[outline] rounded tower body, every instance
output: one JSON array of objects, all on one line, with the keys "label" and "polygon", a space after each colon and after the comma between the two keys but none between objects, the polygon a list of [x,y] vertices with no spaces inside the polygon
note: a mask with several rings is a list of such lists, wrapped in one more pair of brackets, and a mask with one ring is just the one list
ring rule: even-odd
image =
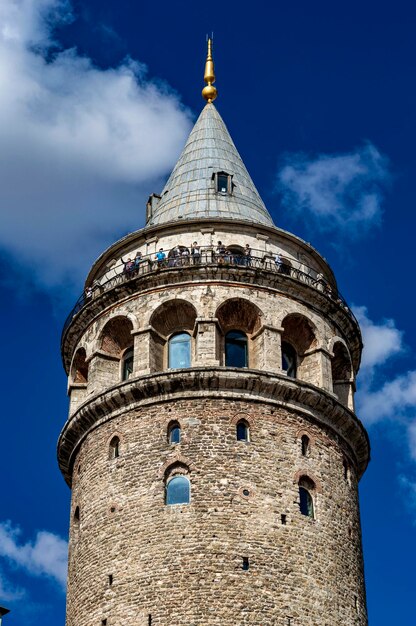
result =
[{"label": "rounded tower body", "polygon": [[147,205],[147,226],[117,242],[98,259],[87,278],[85,293],[68,319],[63,332],[62,353],[69,380],[70,411],[58,444],[59,465],[72,492],[66,626],[234,626],[239,623],[266,626],[347,626],[367,624],[357,484],[370,458],[367,434],[354,413],[354,385],[362,348],[359,325],[340,295],[330,266],[310,245],[274,225],[213,103],[208,101],[161,196],[152,195]]}]

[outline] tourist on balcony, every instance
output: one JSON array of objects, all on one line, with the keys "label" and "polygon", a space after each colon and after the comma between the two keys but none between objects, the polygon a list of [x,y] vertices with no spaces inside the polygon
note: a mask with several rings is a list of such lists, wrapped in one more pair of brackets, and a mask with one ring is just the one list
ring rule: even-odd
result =
[{"label": "tourist on balcony", "polygon": [[158,267],[162,267],[166,265],[166,255],[162,248],[156,253],[155,257],[157,262]]},{"label": "tourist on balcony", "polygon": [[169,251],[168,256],[168,265],[169,267],[173,267],[178,266],[181,253],[180,247],[177,245]]},{"label": "tourist on balcony", "polygon": [[252,252],[249,244],[246,244],[243,253],[243,264],[247,266],[251,266],[251,259],[252,261],[251,252]]},{"label": "tourist on balcony", "polygon": [[197,243],[198,242],[194,241],[191,246],[191,253],[192,261],[194,265],[200,264],[201,260],[201,253],[200,248]]},{"label": "tourist on balcony", "polygon": [[130,275],[134,269],[134,261],[129,257],[126,262],[122,257],[121,260],[124,265],[123,273],[127,275]]},{"label": "tourist on balcony", "polygon": [[135,256],[134,261],[134,269],[138,272],[141,264],[144,260],[141,251],[138,251]]},{"label": "tourist on balcony", "polygon": [[216,260],[219,264],[223,264],[226,251],[226,249],[224,245],[223,245],[221,241],[218,241],[216,251]]},{"label": "tourist on balcony", "polygon": [[282,258],[279,253],[276,253],[275,256],[275,264],[278,272],[281,272],[282,270],[283,261]]},{"label": "tourist on balcony", "polygon": [[189,254],[190,256],[189,249],[186,247],[182,247],[180,253],[181,257],[180,261],[181,265],[188,265],[189,263]]}]

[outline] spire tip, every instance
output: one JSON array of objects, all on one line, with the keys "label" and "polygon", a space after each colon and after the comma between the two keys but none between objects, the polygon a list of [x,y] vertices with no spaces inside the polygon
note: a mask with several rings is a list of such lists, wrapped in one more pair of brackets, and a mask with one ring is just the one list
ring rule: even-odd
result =
[{"label": "spire tip", "polygon": [[204,80],[206,84],[202,91],[202,96],[208,103],[212,103],[216,99],[217,95],[217,89],[212,85],[215,81],[215,75],[214,64],[212,54],[212,36],[207,39],[207,56],[205,65]]}]

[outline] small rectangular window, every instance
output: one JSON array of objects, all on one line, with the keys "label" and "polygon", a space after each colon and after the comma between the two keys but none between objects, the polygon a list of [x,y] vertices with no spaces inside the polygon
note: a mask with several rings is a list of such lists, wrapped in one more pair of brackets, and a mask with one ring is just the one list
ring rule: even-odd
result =
[{"label": "small rectangular window", "polygon": [[287,521],[287,517],[286,514],[282,514],[281,517],[281,521],[282,525],[286,525]]},{"label": "small rectangular window", "polygon": [[242,568],[245,572],[246,571],[249,569],[249,558],[247,557],[243,557],[242,562]]},{"label": "small rectangular window", "polygon": [[229,178],[227,174],[218,174],[217,177],[217,191],[221,193],[228,193],[228,178]]},{"label": "small rectangular window", "polygon": [[108,577],[108,582],[110,587],[113,583],[113,576],[111,573]]}]

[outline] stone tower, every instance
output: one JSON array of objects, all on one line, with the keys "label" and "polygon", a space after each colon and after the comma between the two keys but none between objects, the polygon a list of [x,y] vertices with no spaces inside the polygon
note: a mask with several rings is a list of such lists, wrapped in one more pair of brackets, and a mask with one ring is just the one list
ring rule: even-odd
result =
[{"label": "stone tower", "polygon": [[72,492],[66,626],[363,626],[367,624],[357,484],[370,458],[367,434],[354,413],[354,392],[362,345],[358,323],[340,295],[331,268],[315,249],[299,238],[275,226],[250,177],[215,106],[214,68],[209,46],[203,94],[207,102],[162,193],[149,197],[146,227],[123,238],[103,253],[87,276],[85,292],[65,324],[61,349],[69,381],[70,410],[58,444],[59,465]]}]

